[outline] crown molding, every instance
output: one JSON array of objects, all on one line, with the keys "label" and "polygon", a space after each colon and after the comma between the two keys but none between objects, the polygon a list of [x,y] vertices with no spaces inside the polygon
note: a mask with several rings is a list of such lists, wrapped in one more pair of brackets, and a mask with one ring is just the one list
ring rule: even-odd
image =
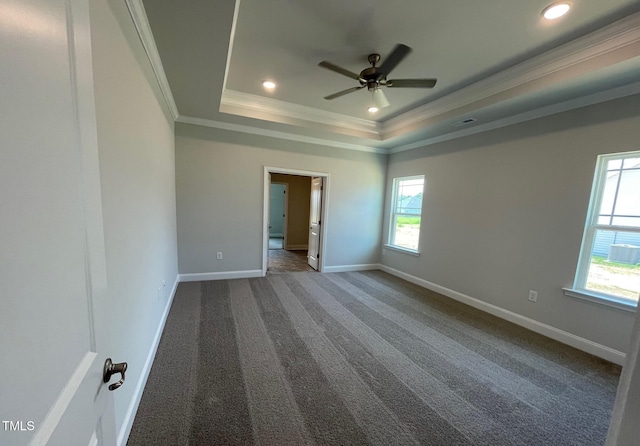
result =
[{"label": "crown molding", "polygon": [[239,15],[240,4],[240,0],[236,0],[235,2],[233,18],[232,23],[229,40],[229,44],[228,49],[222,88],[223,94],[226,89],[227,82],[231,59],[234,46],[237,24],[238,19]]},{"label": "crown molding", "polygon": [[331,131],[374,140],[381,140],[380,131],[380,124],[375,121],[363,119],[279,100],[232,90],[225,89],[222,94],[220,112],[231,112],[235,114],[289,124],[307,126],[317,124],[325,130]]},{"label": "crown molding", "polygon": [[170,88],[154,38],[150,26],[142,0],[125,0],[127,7],[148,58],[162,94],[165,102],[174,120],[178,118],[179,113]]},{"label": "crown molding", "polygon": [[393,154],[424,147],[434,144],[485,132],[560,113],[583,107],[613,100],[636,94],[640,94],[640,82],[636,82],[628,85],[580,97],[521,113],[501,119],[496,120],[442,135],[417,141],[390,149],[388,153]]},{"label": "crown molding", "polygon": [[640,13],[635,13],[610,25],[513,66],[498,73],[382,123],[382,139],[385,140],[411,131],[424,122],[449,112],[483,102],[482,107],[503,99],[510,93],[522,94],[525,89],[534,90],[540,88],[544,82],[554,82],[584,73],[579,65],[591,62],[591,70],[605,67],[640,55]]},{"label": "crown molding", "polygon": [[286,140],[338,148],[380,154],[388,154],[388,150],[386,149],[367,146],[348,143],[327,139],[312,137],[274,130],[259,128],[247,125],[236,124],[212,120],[179,115],[176,120],[177,122],[208,127],[236,132],[263,136]]}]

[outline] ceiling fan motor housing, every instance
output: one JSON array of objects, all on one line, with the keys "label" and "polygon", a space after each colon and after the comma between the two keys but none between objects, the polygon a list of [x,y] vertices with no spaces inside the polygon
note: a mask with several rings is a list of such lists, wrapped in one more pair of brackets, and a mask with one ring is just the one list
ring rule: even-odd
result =
[{"label": "ceiling fan motor housing", "polygon": [[380,59],[380,55],[375,53],[368,56],[368,60],[372,67],[367,68],[361,71],[360,76],[360,82],[362,86],[366,85],[369,91],[373,91],[380,86],[380,82],[385,80],[385,73],[379,72],[376,66]]}]

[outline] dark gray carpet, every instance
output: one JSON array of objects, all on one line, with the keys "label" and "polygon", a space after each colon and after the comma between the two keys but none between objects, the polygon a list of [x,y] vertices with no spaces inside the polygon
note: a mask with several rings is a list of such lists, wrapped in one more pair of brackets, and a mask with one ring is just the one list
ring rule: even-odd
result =
[{"label": "dark gray carpet", "polygon": [[456,445],[603,446],[621,368],[384,273],[373,271],[357,273],[296,273],[271,275],[266,278],[180,283],[127,445],[406,445],[415,444],[451,446]]}]

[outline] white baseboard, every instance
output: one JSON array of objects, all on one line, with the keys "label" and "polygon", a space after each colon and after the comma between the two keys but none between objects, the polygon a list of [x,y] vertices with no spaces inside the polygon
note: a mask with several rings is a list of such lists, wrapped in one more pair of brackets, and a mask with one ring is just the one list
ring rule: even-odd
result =
[{"label": "white baseboard", "polygon": [[323,270],[324,273],[345,272],[358,271],[371,270],[375,270],[380,269],[380,264],[357,264],[355,265],[347,265],[329,266],[325,266]]},{"label": "white baseboard", "polygon": [[117,437],[117,446],[125,446],[131,431],[132,427],[149,375],[159,344],[172,303],[176,293],[179,282],[179,274],[175,280],[167,302],[164,309],[150,349],[142,369],[142,373],[136,385],[131,402],[125,415],[123,424]]},{"label": "white baseboard", "polygon": [[483,301],[400,271],[384,265],[379,265],[379,269],[393,275],[466,304],[516,324],[560,342],[620,365],[624,365],[626,354],[616,350],[532,319]]},{"label": "white baseboard", "polygon": [[179,274],[179,281],[183,282],[216,280],[246,278],[263,277],[262,270],[244,270],[242,271],[235,271],[215,272],[201,273]]},{"label": "white baseboard", "polygon": [[287,250],[308,250],[308,245],[288,245],[284,248]]}]

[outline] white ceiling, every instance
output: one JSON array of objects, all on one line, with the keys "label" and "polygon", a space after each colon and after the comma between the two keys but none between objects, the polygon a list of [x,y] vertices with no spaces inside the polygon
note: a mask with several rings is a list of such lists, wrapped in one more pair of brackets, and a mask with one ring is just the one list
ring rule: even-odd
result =
[{"label": "white ceiling", "polygon": [[[350,148],[398,151],[593,103],[640,92],[640,0],[573,0],[573,10],[566,16],[550,23],[540,16],[550,0],[431,1],[421,0],[386,1],[376,0],[193,0],[186,2],[166,0],[127,0],[146,48],[177,120]],[[384,89],[391,105],[373,116],[366,112],[371,96],[365,89],[328,101],[324,96],[358,85],[357,81],[317,66],[323,59],[357,73],[368,66],[367,55],[378,52],[384,58],[400,42],[414,49],[388,78],[439,78],[435,89]],[[273,79],[279,85],[274,92],[266,92],[261,85],[263,79]],[[476,119],[471,124],[460,125],[467,118]]]}]

